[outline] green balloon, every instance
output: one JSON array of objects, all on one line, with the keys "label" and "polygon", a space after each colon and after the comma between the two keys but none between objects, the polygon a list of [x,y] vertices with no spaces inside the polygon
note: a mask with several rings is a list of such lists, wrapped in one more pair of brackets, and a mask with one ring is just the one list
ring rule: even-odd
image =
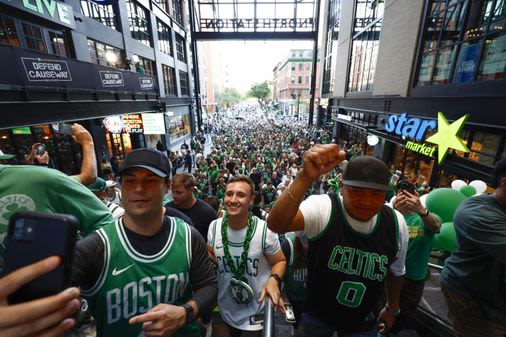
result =
[{"label": "green balloon", "polygon": [[453,252],[456,247],[456,235],[454,226],[453,222],[446,222],[441,225],[441,229],[439,233],[435,236],[433,243],[433,249],[443,250],[449,252]]},{"label": "green balloon", "polygon": [[466,186],[461,187],[459,191],[467,197],[470,197],[476,194],[476,189],[472,186],[468,185],[464,185]]},{"label": "green balloon", "polygon": [[450,188],[439,188],[432,191],[427,195],[426,202],[426,206],[429,211],[436,214],[441,218],[443,223],[453,221],[453,216],[460,203],[466,199],[465,195],[458,191],[454,190]]}]

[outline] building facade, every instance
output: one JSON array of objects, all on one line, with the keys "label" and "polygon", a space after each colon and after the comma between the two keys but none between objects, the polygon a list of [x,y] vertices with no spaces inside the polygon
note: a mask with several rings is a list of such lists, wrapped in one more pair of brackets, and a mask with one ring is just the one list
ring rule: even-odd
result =
[{"label": "building facade", "polygon": [[[291,49],[283,60],[279,62],[273,70],[273,99],[276,100],[279,109],[286,115],[294,116],[302,118],[307,115],[309,110],[311,83],[311,71],[313,59],[313,51],[308,49]],[[318,97],[318,84],[315,91],[315,97]]]},{"label": "building facade", "polygon": [[[505,79],[506,59],[506,6],[503,0],[421,0],[405,1],[357,0],[351,1],[329,0],[323,5],[325,11],[323,37],[325,41],[322,72],[322,98],[328,101],[328,111],[332,114],[334,135],[349,142],[368,143],[376,145],[365,145],[364,151],[382,158],[394,168],[402,171],[407,178],[420,182],[427,181],[433,186],[447,186],[456,178],[467,180],[481,179],[486,181],[495,163],[506,154],[506,83]],[[434,146],[424,140],[437,132],[438,111],[442,113],[450,123],[468,114],[468,118],[459,136],[471,152],[465,153],[450,149],[445,161],[437,162],[437,151],[426,155],[413,150],[411,145],[417,143]]]},{"label": "building facade", "polygon": [[6,152],[16,154],[21,161],[34,141],[47,143],[50,155],[62,158],[61,151],[74,152],[61,136],[57,121],[79,121],[93,134],[98,157],[120,159],[132,149],[139,147],[154,147],[159,140],[165,149],[177,147],[190,137],[195,124],[192,109],[191,58],[189,52],[189,33],[185,20],[187,13],[187,3],[180,0],[142,0],[108,1],[74,0],[20,1],[0,0],[0,52],[4,64],[10,64],[0,77],[0,101],[4,108],[5,116],[0,123],[0,147]]}]

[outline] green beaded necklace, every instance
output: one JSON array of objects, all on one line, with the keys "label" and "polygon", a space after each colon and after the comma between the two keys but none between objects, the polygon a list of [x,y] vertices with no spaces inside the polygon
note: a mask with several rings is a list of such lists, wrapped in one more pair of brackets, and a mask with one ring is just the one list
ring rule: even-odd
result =
[{"label": "green beaded necklace", "polygon": [[235,277],[239,280],[241,280],[246,270],[247,263],[248,253],[250,242],[253,236],[253,231],[255,226],[253,224],[253,216],[250,212],[248,216],[247,230],[245,239],[243,245],[243,251],[241,255],[241,259],[240,263],[238,267],[236,267],[232,259],[229,248],[228,233],[227,234],[228,222],[228,213],[225,213],[222,222],[221,232],[222,238],[223,243],[224,255],[226,262],[230,267]]}]

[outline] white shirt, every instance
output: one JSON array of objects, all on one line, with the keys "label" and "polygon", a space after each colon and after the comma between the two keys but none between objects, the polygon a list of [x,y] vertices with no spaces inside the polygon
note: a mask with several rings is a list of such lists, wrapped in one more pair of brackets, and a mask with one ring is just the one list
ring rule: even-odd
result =
[{"label": "white shirt", "polygon": [[[332,203],[330,197],[325,194],[323,195],[312,195],[302,202],[299,208],[304,218],[304,230],[308,238],[313,238],[323,231],[328,223],[332,212]],[[390,267],[390,271],[396,276],[402,276],[405,272],[405,260],[409,237],[407,225],[404,218],[400,212],[393,210],[397,218],[398,228],[398,250],[394,260]],[[355,231],[367,234],[371,232],[374,228],[374,224],[376,223],[377,215],[368,221],[364,222],[358,221],[350,216],[342,206],[346,219]],[[340,198],[342,202],[341,194]]]},{"label": "white shirt", "polygon": [[[229,293],[229,286],[233,273],[226,271],[224,264],[224,252],[221,232],[222,218],[213,221],[209,226],[207,242],[208,246],[212,247],[217,260],[218,300],[221,316],[226,323],[238,329],[252,331],[262,330],[262,324],[250,325],[250,317],[262,313],[264,309],[264,302],[258,303],[258,299],[265,283],[268,279],[271,272],[271,266],[264,255],[274,255],[281,250],[277,234],[269,230],[265,221],[254,217],[257,221],[255,230],[249,247],[247,269],[244,276],[254,292],[253,299],[247,304],[240,304],[236,303]],[[227,236],[230,243],[229,247],[230,253],[234,260],[239,259],[242,253],[243,249],[242,245],[246,235],[247,227],[239,230],[234,230],[229,227],[227,229]]]}]

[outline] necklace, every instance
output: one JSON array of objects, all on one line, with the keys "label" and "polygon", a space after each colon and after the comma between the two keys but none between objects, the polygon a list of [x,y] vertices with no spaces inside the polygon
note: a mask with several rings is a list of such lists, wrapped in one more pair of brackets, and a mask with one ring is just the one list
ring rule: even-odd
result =
[{"label": "necklace", "polygon": [[239,304],[248,304],[253,298],[253,291],[247,282],[247,279],[243,276],[246,270],[248,254],[250,243],[253,236],[254,224],[253,215],[249,213],[248,218],[246,235],[243,244],[243,250],[241,254],[241,259],[237,268],[233,261],[230,253],[227,229],[228,227],[228,215],[226,212],[222,221],[221,234],[223,243],[224,257],[226,262],[230,267],[234,276],[231,278],[229,288],[229,293],[234,300]]}]

